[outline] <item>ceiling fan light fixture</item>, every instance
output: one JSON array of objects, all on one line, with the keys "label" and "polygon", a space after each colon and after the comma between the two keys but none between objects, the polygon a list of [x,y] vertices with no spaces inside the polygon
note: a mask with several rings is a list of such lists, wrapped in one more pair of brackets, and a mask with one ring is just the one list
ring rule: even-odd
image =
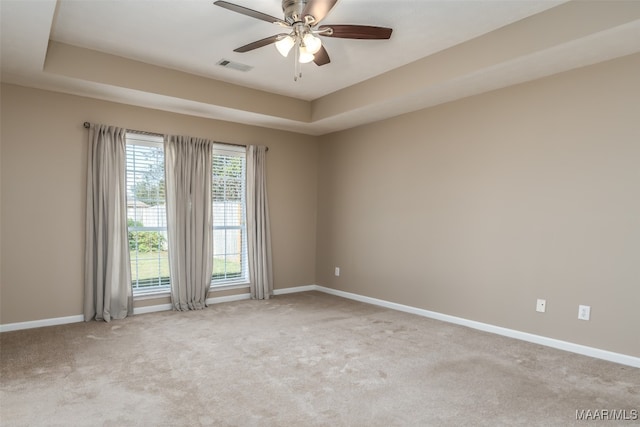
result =
[{"label": "ceiling fan light fixture", "polygon": [[339,0],[281,0],[284,19],[277,18],[261,12],[223,0],[215,0],[213,4],[228,10],[277,25],[288,30],[289,34],[282,33],[261,39],[235,49],[234,52],[244,53],[273,43],[281,55],[286,58],[294,48],[294,82],[302,77],[300,64],[313,62],[320,67],[331,62],[328,54],[319,36],[352,39],[365,39],[380,40],[389,39],[392,32],[391,28],[364,25],[319,25]]},{"label": "ceiling fan light fixture", "polygon": [[299,57],[298,62],[304,64],[304,63],[308,63],[314,60],[314,54],[308,51],[304,45],[301,45],[299,49]]},{"label": "ceiling fan light fixture", "polygon": [[278,51],[283,57],[287,57],[289,52],[295,44],[295,42],[294,38],[289,35],[287,35],[287,36],[279,40],[275,43],[275,45]]},{"label": "ceiling fan light fixture", "polygon": [[321,49],[322,43],[320,38],[316,37],[311,33],[306,33],[303,38],[303,42],[307,52],[313,54],[317,53]]}]

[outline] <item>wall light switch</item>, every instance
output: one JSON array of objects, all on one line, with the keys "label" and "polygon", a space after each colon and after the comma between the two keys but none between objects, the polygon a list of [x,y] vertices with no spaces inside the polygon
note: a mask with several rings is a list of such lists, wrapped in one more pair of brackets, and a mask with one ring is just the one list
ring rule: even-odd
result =
[{"label": "wall light switch", "polygon": [[546,300],[542,299],[537,299],[536,311],[539,312],[545,312],[546,310]]},{"label": "wall light switch", "polygon": [[335,267],[335,276],[340,276],[340,269],[339,267]]},{"label": "wall light switch", "polygon": [[579,305],[579,308],[578,319],[583,320],[589,320],[590,318],[590,306],[583,305]]}]

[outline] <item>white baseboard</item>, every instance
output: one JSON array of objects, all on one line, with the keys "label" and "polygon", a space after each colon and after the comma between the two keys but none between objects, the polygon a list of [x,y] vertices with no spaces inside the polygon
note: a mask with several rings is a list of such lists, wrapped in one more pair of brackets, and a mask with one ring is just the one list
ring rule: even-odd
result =
[{"label": "white baseboard", "polygon": [[[279,289],[274,289],[274,295],[281,295],[300,292],[313,291],[318,291],[337,296],[425,317],[468,327],[479,330],[575,353],[621,364],[640,368],[640,357],[631,356],[537,335],[484,323],[449,315],[352,293],[313,284]],[[4,332],[81,322],[84,321],[84,315],[70,316],[0,325],[0,333]],[[208,298],[206,304],[215,304],[250,299],[250,293]],[[171,303],[151,306],[134,308],[134,315],[170,310],[172,309]]]},{"label": "white baseboard", "polygon": [[0,333],[3,332],[15,331],[19,330],[37,328],[42,327],[59,325],[72,323],[76,323],[84,321],[84,315],[74,315],[70,316],[55,318],[45,319],[30,321],[13,323],[0,325]]},{"label": "white baseboard", "polygon": [[506,328],[440,313],[405,305],[338,290],[317,285],[312,285],[313,290],[383,307],[418,315],[429,318],[460,325],[483,331],[521,340],[583,355],[613,362],[634,367],[640,367],[640,358],[632,356],[586,346]]},{"label": "white baseboard", "polygon": [[[53,318],[31,321],[4,324],[0,324],[0,333],[5,332],[59,325],[84,322],[84,315],[74,315],[65,317]],[[149,306],[134,307],[133,315],[137,315],[163,311],[169,311],[173,308],[171,304],[161,304]],[[247,294],[242,294],[209,298],[206,300],[207,304],[214,304],[249,299],[251,295]]]},{"label": "white baseboard", "polygon": [[290,288],[275,289],[273,290],[273,294],[277,296],[277,295],[281,295],[299,292],[311,291],[315,290],[319,290],[320,287],[316,285],[304,285],[306,286],[288,287]]},{"label": "white baseboard", "polygon": [[216,297],[209,298],[206,300],[207,304],[214,304],[228,302],[243,300],[246,300],[251,298],[250,293],[245,293],[243,294],[238,294],[226,296]]},{"label": "white baseboard", "polygon": [[[241,294],[225,296],[208,298],[205,302],[209,305],[215,304],[249,299],[251,294],[245,293],[246,294]],[[149,313],[163,311],[169,311],[173,309],[172,304],[161,304],[159,305],[148,306],[142,307],[134,308],[134,315],[144,314]]]},{"label": "white baseboard", "polygon": [[133,314],[136,315],[144,314],[163,311],[169,311],[173,308],[171,304],[158,304],[160,305],[155,305],[139,307],[134,307]]}]

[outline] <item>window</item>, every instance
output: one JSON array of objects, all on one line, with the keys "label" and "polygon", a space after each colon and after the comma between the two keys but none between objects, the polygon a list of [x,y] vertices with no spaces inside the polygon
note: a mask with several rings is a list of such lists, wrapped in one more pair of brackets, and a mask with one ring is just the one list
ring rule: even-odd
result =
[{"label": "window", "polygon": [[[126,160],[126,173],[128,234],[133,288],[134,295],[152,294],[170,291],[169,261],[168,256],[163,137],[127,132]],[[236,285],[249,283],[247,255],[245,189],[246,164],[244,148],[217,144],[214,149],[212,164],[213,264],[212,286]]]},{"label": "window", "polygon": [[247,251],[246,214],[246,192],[245,185],[246,163],[244,147],[239,147],[216,145],[213,156],[212,179],[213,247],[213,265],[212,286],[224,285],[249,282],[248,272]]},{"label": "window", "polygon": [[163,137],[133,133],[126,133],[126,160],[127,218],[133,294],[155,293],[169,291],[170,287],[169,267],[167,247],[167,230],[165,192]]}]

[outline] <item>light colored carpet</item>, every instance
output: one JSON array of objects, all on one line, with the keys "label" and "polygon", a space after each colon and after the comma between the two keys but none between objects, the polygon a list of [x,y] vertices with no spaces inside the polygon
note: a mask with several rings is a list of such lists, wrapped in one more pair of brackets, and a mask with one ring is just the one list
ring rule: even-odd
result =
[{"label": "light colored carpet", "polygon": [[6,426],[458,426],[495,426],[638,425],[638,420],[576,422],[576,410],[640,410],[640,369],[589,358],[408,314],[314,292],[278,296],[270,301],[244,301],[220,304],[195,312],[165,312],[136,316],[112,323],[92,322],[4,333],[0,335],[1,367],[0,420]]}]

